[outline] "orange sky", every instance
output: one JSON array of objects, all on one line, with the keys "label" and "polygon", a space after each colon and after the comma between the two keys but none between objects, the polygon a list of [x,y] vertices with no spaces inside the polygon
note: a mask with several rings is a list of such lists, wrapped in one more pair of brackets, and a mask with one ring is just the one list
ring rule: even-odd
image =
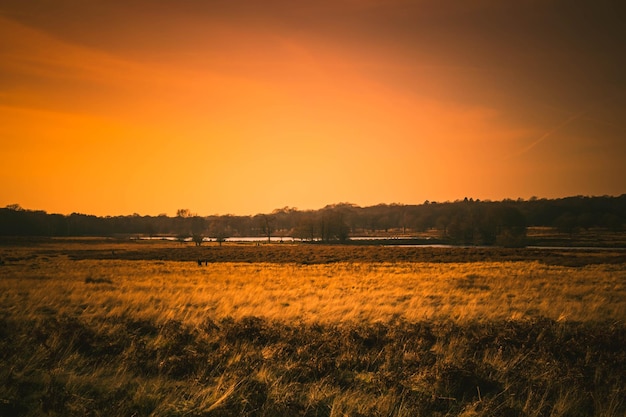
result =
[{"label": "orange sky", "polygon": [[6,0],[0,6],[0,206],[17,203],[26,208],[58,213],[174,215],[178,207],[202,214],[253,214],[287,206],[313,210],[338,201],[362,205],[452,200],[467,197],[488,199],[625,194],[626,188],[626,101],[626,30],[614,3],[558,0],[506,2],[491,0],[473,1],[399,0],[237,1],[60,0],[55,2]]}]

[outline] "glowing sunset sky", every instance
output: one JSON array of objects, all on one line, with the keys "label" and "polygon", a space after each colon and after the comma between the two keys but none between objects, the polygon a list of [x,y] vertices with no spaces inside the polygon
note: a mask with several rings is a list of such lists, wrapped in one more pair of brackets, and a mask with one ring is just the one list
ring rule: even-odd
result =
[{"label": "glowing sunset sky", "polygon": [[287,206],[314,210],[331,203],[351,202],[362,206],[394,202],[412,204],[469,197],[489,199],[618,194],[626,193],[626,27],[618,1],[557,1],[321,0],[315,1],[259,0],[99,0],[2,0],[0,10],[0,206],[17,203],[26,208],[66,214],[74,211],[99,215],[175,213],[181,207],[202,214],[253,214]]}]

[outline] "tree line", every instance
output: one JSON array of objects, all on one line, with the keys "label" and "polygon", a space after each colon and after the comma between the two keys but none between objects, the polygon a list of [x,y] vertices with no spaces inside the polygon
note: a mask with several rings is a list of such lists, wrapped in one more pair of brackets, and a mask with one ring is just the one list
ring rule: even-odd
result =
[{"label": "tree line", "polygon": [[182,208],[172,217],[164,214],[156,216],[127,215],[101,217],[77,213],[65,215],[25,209],[16,204],[0,209],[0,236],[40,236],[59,237],[82,236],[143,236],[150,237],[167,236],[193,240],[199,245],[207,237],[220,242],[229,237],[265,237],[288,236],[305,241],[344,242],[355,236],[404,237],[429,232],[446,242],[462,244],[507,245],[515,246],[523,244],[528,227],[551,227],[561,232],[572,234],[591,228],[600,228],[613,231],[623,230],[626,223],[626,194],[616,197],[609,196],[595,197],[580,196],[557,199],[502,200],[497,202],[468,199],[440,203],[427,201],[419,205],[385,204],[363,207],[348,203],[333,204],[317,210],[301,210],[285,207],[269,213],[245,216],[225,215],[200,216]]}]

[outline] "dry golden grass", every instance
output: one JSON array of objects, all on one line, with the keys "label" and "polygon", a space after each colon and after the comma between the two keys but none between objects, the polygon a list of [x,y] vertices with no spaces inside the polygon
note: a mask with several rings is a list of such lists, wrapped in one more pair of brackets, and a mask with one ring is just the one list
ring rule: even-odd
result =
[{"label": "dry golden grass", "polygon": [[[626,413],[626,352],[626,263],[595,263],[575,267],[548,265],[538,261],[406,262],[266,263],[210,263],[199,267],[196,261],[177,261],[79,258],[75,253],[132,251],[132,245],[60,242],[48,245],[1,248],[0,283],[0,416],[78,416],[119,415],[150,416],[398,416],[614,416]],[[318,251],[323,258],[335,249],[329,246]]]},{"label": "dry golden grass", "polygon": [[62,256],[49,259],[30,259],[3,265],[0,283],[0,308],[18,316],[70,313],[84,318],[125,315],[160,321],[175,319],[194,325],[210,318],[257,316],[274,320],[331,323],[388,321],[395,318],[417,321],[427,320],[484,321],[545,317],[555,320],[583,321],[626,320],[626,271],[622,265],[592,265],[575,268],[543,265],[537,262],[409,263],[343,263],[312,265],[245,263],[218,263],[200,267],[192,262],[70,260]]}]

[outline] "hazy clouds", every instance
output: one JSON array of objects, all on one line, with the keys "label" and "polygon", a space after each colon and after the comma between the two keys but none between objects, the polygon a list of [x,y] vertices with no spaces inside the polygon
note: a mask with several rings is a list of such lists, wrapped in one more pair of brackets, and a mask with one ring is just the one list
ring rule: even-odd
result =
[{"label": "hazy clouds", "polygon": [[[270,1],[8,1],[0,7],[0,113],[2,140],[23,143],[11,147],[14,156],[37,155],[57,140],[65,145],[68,167],[94,157],[96,167],[106,165],[84,146],[72,145],[88,134],[92,146],[109,142],[107,158],[137,168],[126,187],[127,205],[103,210],[162,212],[183,203],[200,212],[255,212],[287,205],[313,208],[341,200],[362,204],[397,201],[409,203],[471,196],[489,198],[623,193],[624,189],[626,143],[626,66],[624,13],[618,2],[554,1],[318,1],[314,2]],[[36,204],[48,210],[47,200],[34,198],[35,190],[45,188],[50,176],[62,182],[73,176],[67,167],[48,167],[49,176],[30,178],[34,192],[8,195],[5,203]],[[165,183],[167,194],[148,204],[135,188],[163,189],[152,184],[146,154],[154,163],[180,166]],[[217,193],[216,203],[195,194],[179,172],[185,172]],[[17,191],[26,180],[26,167],[0,173]],[[297,167],[289,176],[265,168],[268,163]],[[104,188],[110,187],[109,179],[90,169],[82,166]],[[222,176],[216,174],[239,164],[247,169]],[[249,184],[250,173],[266,186],[261,190]],[[98,207],[100,195],[93,193],[91,207]]]}]

